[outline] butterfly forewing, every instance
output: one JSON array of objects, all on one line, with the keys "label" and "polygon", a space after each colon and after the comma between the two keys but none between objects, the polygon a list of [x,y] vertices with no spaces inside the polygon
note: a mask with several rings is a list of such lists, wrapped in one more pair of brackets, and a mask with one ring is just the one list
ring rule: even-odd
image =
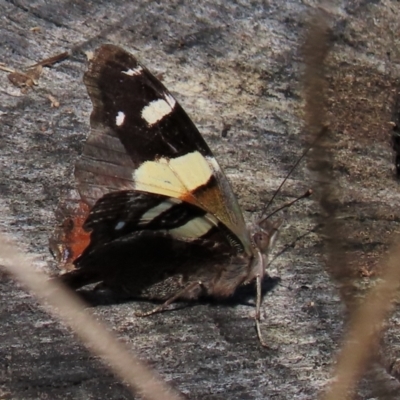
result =
[{"label": "butterfly forewing", "polygon": [[167,199],[174,199],[191,204],[202,210],[205,216],[192,218],[202,225],[201,217],[217,227],[219,221],[237,237],[244,251],[248,254],[252,254],[251,242],[239,207],[228,181],[196,127],[168,90],[144,67],[140,65],[134,57],[118,47],[111,45],[103,45],[96,52],[85,75],[84,80],[93,104],[93,111],[91,117],[91,133],[85,145],[82,158],[77,164],[75,172],[79,191],[83,199],[92,207],[98,199],[111,192],[133,191],[163,196]]}]

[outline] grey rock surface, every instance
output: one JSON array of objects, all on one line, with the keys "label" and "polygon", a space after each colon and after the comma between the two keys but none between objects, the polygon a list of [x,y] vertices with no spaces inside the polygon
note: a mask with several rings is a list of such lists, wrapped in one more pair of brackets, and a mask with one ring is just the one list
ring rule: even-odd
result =
[{"label": "grey rock surface", "polygon": [[[308,16],[315,6],[314,2],[288,1],[284,2],[220,1],[181,2],[119,1],[0,1],[0,6],[0,62],[17,70],[63,51],[73,51],[69,59],[44,70],[36,87],[23,93],[9,82],[4,72],[0,72],[0,216],[0,228],[36,256],[36,267],[54,275],[58,269],[48,250],[48,238],[56,224],[54,213],[62,190],[73,186],[72,170],[88,132],[91,107],[82,79],[86,58],[85,53],[108,41],[133,52],[153,73],[161,75],[165,84],[197,124],[230,179],[248,220],[261,210],[303,150],[306,140],[302,119],[302,65],[299,50],[306,31]],[[133,313],[153,306],[143,302],[116,302],[91,293],[85,294],[94,306],[91,311],[108,324],[110,328],[165,379],[191,399],[316,399],[328,383],[349,307],[372,283],[393,234],[399,229],[399,184],[395,178],[390,138],[393,120],[400,111],[395,109],[399,75],[399,1],[349,1],[330,9],[333,47],[328,60],[329,118],[337,139],[334,148],[334,170],[340,197],[340,214],[345,222],[350,262],[333,270],[325,268],[323,239],[318,226],[320,207],[311,197],[285,212],[285,223],[271,259],[269,274],[274,277],[263,301],[262,329],[272,348],[264,350],[257,341],[252,318],[255,309],[238,298],[228,303],[197,303],[174,311],[139,319]],[[24,289],[5,274],[0,275],[0,399],[132,399],[130,392],[54,318],[50,317]],[[385,366],[397,360],[399,314],[395,312],[389,322],[384,354],[388,364],[376,364],[359,387],[358,398],[400,398],[398,378],[386,372]],[[278,197],[277,206],[318,185],[303,163],[292,175]],[[50,106],[49,94],[60,102],[58,109]],[[226,137],[221,132],[230,124]]]}]

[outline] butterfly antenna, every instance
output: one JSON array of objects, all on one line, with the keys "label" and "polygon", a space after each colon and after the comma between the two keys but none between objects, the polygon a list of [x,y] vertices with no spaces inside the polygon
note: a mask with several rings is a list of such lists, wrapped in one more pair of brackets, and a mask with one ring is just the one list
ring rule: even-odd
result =
[{"label": "butterfly antenna", "polygon": [[[261,216],[265,214],[267,210],[274,200],[276,196],[280,191],[283,186],[287,180],[300,163],[321,137],[325,135],[328,131],[328,127],[324,126],[321,130],[319,134],[315,137],[310,145],[305,149],[303,153],[296,162],[291,168],[286,176],[283,180],[280,185],[266,205],[262,211]],[[289,207],[296,202],[301,199],[308,197],[313,193],[310,189],[307,192],[293,201],[279,208],[271,213],[267,216],[260,219],[263,221],[267,219],[274,214],[282,209]]]},{"label": "butterfly antenna", "polygon": [[290,207],[298,201],[302,199],[306,198],[312,195],[313,192],[312,189],[308,189],[304,194],[298,197],[290,202],[285,204],[272,212],[263,218],[260,222],[261,223],[268,219],[275,214],[284,209]]}]

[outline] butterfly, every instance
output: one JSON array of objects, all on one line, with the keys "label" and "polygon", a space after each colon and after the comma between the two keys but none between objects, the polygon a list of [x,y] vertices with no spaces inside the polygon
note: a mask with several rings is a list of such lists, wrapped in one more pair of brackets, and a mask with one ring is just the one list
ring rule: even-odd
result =
[{"label": "butterfly", "polygon": [[222,298],[231,297],[240,286],[256,282],[256,329],[262,345],[266,345],[261,336],[260,327],[261,288],[266,268],[268,251],[278,231],[280,221],[272,223],[263,218],[248,229],[234,193],[225,175],[202,136],[183,109],[163,84],[129,53],[117,46],[108,44],[100,46],[90,61],[83,79],[94,107],[90,119],[91,131],[75,168],[77,192],[61,203],[57,212],[61,222],[50,241],[50,247],[67,271],[60,279],[74,289],[98,282],[119,293],[135,296],[162,299],[164,303],[143,316],[160,311],[178,299],[197,299],[203,296]]}]

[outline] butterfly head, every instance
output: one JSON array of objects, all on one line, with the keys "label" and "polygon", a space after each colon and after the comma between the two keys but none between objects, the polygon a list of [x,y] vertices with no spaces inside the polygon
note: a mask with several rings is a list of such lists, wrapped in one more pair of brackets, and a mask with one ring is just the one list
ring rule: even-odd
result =
[{"label": "butterfly head", "polygon": [[266,255],[273,246],[277,238],[279,228],[282,223],[280,219],[274,222],[270,221],[266,219],[263,219],[254,226],[253,231],[252,239],[256,247],[260,253]]}]

